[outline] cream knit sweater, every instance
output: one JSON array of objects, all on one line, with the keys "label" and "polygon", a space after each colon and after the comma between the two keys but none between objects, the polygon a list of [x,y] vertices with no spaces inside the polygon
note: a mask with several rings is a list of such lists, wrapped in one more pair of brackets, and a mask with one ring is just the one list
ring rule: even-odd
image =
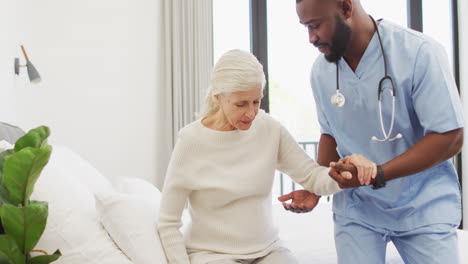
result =
[{"label": "cream knit sweater", "polygon": [[[169,263],[174,264],[196,264],[231,258],[242,259],[258,258],[266,255],[280,245],[277,230],[272,221],[271,193],[275,169],[282,171],[306,189],[320,195],[332,194],[341,190],[328,174],[329,168],[319,166],[307,155],[283,126],[263,111],[259,112],[250,129],[246,131],[217,131],[204,127],[199,120],[188,125],[181,130],[167,172],[160,209],[158,229]],[[182,214],[188,199],[189,210],[192,221],[184,237],[180,231]]]}]

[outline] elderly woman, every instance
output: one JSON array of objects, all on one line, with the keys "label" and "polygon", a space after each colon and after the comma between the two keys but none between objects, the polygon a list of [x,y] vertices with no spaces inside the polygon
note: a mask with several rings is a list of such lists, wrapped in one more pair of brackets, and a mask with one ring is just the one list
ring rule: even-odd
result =
[{"label": "elderly woman", "polygon": [[[212,73],[211,83],[206,100],[206,111],[200,119],[181,129],[168,169],[161,203],[158,229],[169,263],[214,263],[218,264],[241,263],[293,264],[297,262],[291,252],[282,246],[276,229],[272,222],[272,187],[276,168],[285,173],[307,190],[320,195],[329,195],[341,190],[338,185],[329,175],[330,168],[320,166],[305,153],[281,124],[259,108],[265,84],[265,78],[262,66],[252,54],[239,50],[231,50],[223,55],[216,64]],[[187,201],[192,221],[184,238],[179,229],[181,225],[181,216]]]}]

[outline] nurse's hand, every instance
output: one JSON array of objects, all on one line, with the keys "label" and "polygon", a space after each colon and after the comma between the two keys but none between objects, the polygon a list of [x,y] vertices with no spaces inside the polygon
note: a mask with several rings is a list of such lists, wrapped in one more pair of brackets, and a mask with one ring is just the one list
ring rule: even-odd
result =
[{"label": "nurse's hand", "polygon": [[375,180],[375,178],[377,174],[377,165],[363,156],[358,154],[353,154],[351,155],[346,157],[338,162],[339,163],[349,164],[353,165],[357,168],[358,174],[358,179],[361,185],[369,185],[374,178]]},{"label": "nurse's hand", "polygon": [[354,166],[350,164],[346,164],[342,162],[331,162],[330,165],[330,169],[331,167],[329,174],[338,184],[340,188],[344,189],[348,188],[352,188],[361,186],[357,176],[357,168]]},{"label": "nurse's hand", "polygon": [[[303,213],[312,211],[318,203],[320,196],[317,195],[306,190],[298,190],[278,197],[278,201],[282,202],[284,208],[289,211],[296,213]],[[292,200],[290,203],[287,201]]]}]

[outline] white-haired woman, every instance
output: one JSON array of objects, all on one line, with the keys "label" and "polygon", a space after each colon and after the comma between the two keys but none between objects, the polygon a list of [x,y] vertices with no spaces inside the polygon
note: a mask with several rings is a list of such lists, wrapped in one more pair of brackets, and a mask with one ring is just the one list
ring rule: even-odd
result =
[{"label": "white-haired woman", "polygon": [[[171,158],[163,190],[158,227],[159,234],[169,263],[183,264],[188,263],[198,264],[213,263],[219,264],[240,263],[292,264],[297,262],[292,253],[281,245],[277,231],[272,222],[271,192],[276,168],[287,174],[295,181],[311,192],[321,195],[330,195],[340,190],[339,186],[328,174],[330,169],[316,164],[299,146],[283,126],[259,108],[265,84],[265,78],[262,66],[252,54],[239,50],[231,50],[224,54],[215,65],[212,74],[211,83],[206,100],[206,110],[200,119],[184,127],[179,133],[179,137]],[[181,226],[181,216],[187,201],[189,201],[189,210],[192,221],[184,237],[179,230]]]}]

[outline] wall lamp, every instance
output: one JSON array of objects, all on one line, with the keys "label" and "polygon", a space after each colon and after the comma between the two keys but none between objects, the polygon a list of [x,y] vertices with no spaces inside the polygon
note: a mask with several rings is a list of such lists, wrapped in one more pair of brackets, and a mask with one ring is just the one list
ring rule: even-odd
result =
[{"label": "wall lamp", "polygon": [[21,48],[24,56],[26,60],[26,65],[20,65],[19,58],[15,58],[14,63],[14,71],[16,75],[19,75],[20,67],[26,67],[27,69],[28,75],[31,83],[38,83],[42,80],[41,79],[40,75],[37,70],[31,62],[28,57],[23,45],[21,45]]}]

